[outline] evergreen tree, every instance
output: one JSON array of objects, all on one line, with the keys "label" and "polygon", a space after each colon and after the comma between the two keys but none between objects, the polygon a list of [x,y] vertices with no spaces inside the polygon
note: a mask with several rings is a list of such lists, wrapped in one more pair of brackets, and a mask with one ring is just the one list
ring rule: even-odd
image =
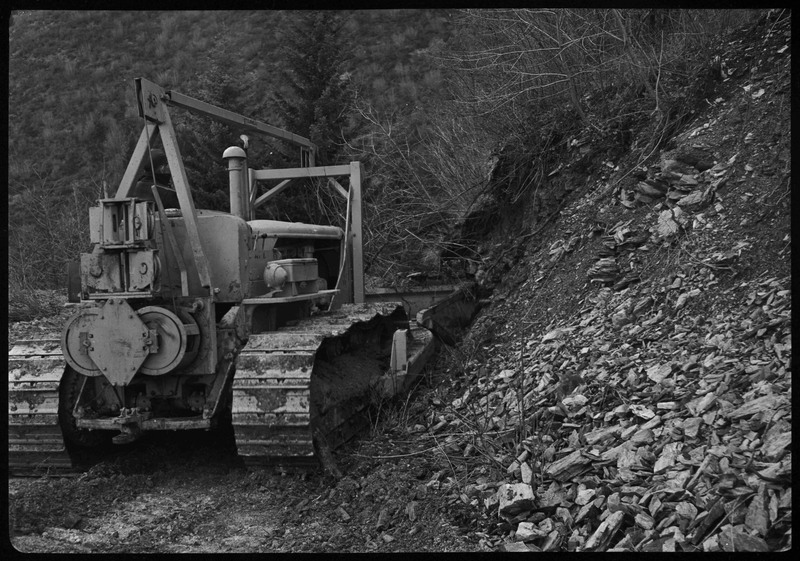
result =
[{"label": "evergreen tree", "polygon": [[[197,208],[229,211],[228,174],[221,155],[228,146],[239,144],[239,133],[231,127],[204,116],[200,116],[184,111],[174,112],[185,167]],[[246,93],[253,87],[246,76],[231,71],[230,56],[223,54],[208,60],[205,72],[199,76],[199,88],[191,96],[216,106],[245,115],[253,113]],[[260,143],[248,152],[251,161],[261,155],[263,148],[259,151]],[[225,54],[226,49],[220,49]]]},{"label": "evergreen tree", "polygon": [[[339,163],[343,155],[343,139],[353,133],[349,117],[352,112],[352,90],[350,84],[350,75],[344,67],[349,57],[349,48],[342,30],[344,20],[338,12],[309,11],[294,14],[279,55],[282,90],[274,92],[272,99],[283,118],[283,125],[286,130],[307,137],[318,146],[317,165],[330,165]],[[297,148],[287,148],[284,152],[289,162],[297,162]]]},{"label": "evergreen tree", "polygon": [[[272,112],[278,115],[281,128],[309,139],[318,146],[315,165],[335,165],[350,161],[345,149],[345,140],[356,134],[353,115],[353,91],[346,66],[351,50],[343,30],[346,19],[336,12],[305,11],[289,13],[281,48],[277,54],[279,78],[269,99]],[[278,219],[311,223],[344,225],[344,201],[324,185],[324,180],[310,179],[306,180],[294,180],[291,188],[280,195],[279,200],[269,203],[261,212]],[[280,160],[275,167],[298,167],[300,163],[300,148],[281,141],[272,157],[274,162],[277,155]]]}]

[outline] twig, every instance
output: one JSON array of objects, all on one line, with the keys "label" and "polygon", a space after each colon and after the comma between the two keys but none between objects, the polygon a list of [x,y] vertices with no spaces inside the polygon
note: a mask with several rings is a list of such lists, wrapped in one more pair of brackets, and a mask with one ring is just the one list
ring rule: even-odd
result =
[{"label": "twig", "polygon": [[745,500],[749,499],[753,495],[746,495],[741,497],[737,497],[734,501],[734,503],[740,503],[735,505],[727,511],[725,514],[719,521],[711,531],[706,533],[707,536],[713,535],[728,519],[732,516],[739,506],[745,502]]},{"label": "twig", "polygon": [[435,435],[431,435],[434,436],[434,440],[437,444],[437,446],[441,451],[447,460],[451,470],[454,478],[457,482],[458,478],[455,469],[451,461],[450,460],[449,455],[445,452],[443,448],[438,442],[435,437]]},{"label": "twig", "polygon": [[424,454],[435,450],[441,447],[438,445],[419,451],[405,454],[393,455],[384,455],[376,456],[364,455],[356,453],[352,453],[353,456],[364,458],[373,459],[393,459],[409,457]]},{"label": "twig", "polygon": [[711,460],[711,455],[707,455],[692,478],[684,485],[684,489],[688,491],[692,489],[696,482],[707,467]]},{"label": "twig", "polygon": [[655,90],[654,89],[656,104],[656,111],[660,110],[659,93],[659,87],[662,68],[663,51],[664,37],[664,33],[662,29],[661,36],[661,46],[659,56],[658,67],[658,71],[656,79]]}]

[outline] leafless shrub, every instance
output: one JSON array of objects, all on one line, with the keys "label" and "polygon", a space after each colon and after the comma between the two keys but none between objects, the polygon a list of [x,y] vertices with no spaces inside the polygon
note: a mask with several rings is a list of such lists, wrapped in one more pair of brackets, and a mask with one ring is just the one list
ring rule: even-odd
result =
[{"label": "leafless shrub", "polygon": [[57,291],[36,289],[20,285],[16,282],[10,282],[8,289],[9,304],[8,309],[8,320],[12,322],[21,321],[28,321],[39,318],[52,316],[58,313],[65,301],[64,296]]},{"label": "leafless shrub", "polygon": [[552,107],[568,104],[583,124],[597,128],[612,115],[592,113],[587,99],[595,95],[624,98],[646,94],[655,111],[676,92],[667,91],[663,82],[664,75],[697,71],[696,65],[707,63],[710,46],[715,34],[740,23],[745,12],[735,15],[727,11],[712,10],[592,9],[500,9],[496,10],[466,10],[462,12],[460,41],[456,41],[451,48],[438,54],[443,64],[453,70],[453,93],[460,102],[473,107],[476,113],[491,117],[499,126],[508,125],[520,111],[540,113]]},{"label": "leafless shrub", "polygon": [[[360,98],[355,105],[368,131],[348,144],[351,154],[365,162],[367,181],[364,194],[366,261],[371,274],[387,280],[409,270],[401,263],[414,263],[417,269],[436,269],[457,224],[461,224],[470,210],[489,201],[514,207],[543,183],[545,173],[554,167],[565,142],[585,131],[606,135],[619,128],[620,138],[636,123],[650,123],[644,134],[643,154],[653,153],[691,113],[691,84],[707,72],[715,37],[753,14],[749,11],[737,12],[706,10],[532,9],[463,10],[457,21],[457,32],[450,43],[433,45],[426,53],[440,64],[450,99],[400,115],[382,115]],[[480,214],[493,221],[503,209]]]},{"label": "leafless shrub", "polygon": [[[365,163],[364,205],[365,251],[367,267],[372,275],[387,280],[401,272],[415,270],[438,274],[442,255],[451,248],[446,242],[480,192],[489,171],[488,143],[470,121],[442,108],[425,123],[414,123],[413,116],[383,115],[362,99],[355,104],[360,116],[368,125],[368,131],[347,144],[352,155]],[[411,267],[404,267],[401,263],[412,263]]]},{"label": "leafless shrub", "polygon": [[50,312],[52,307],[48,299],[41,296],[35,289],[64,289],[67,263],[77,258],[80,252],[88,249],[88,209],[101,194],[99,185],[91,186],[91,193],[87,193],[76,184],[65,184],[33,170],[37,181],[20,189],[9,201],[9,304],[10,314],[36,317]]}]

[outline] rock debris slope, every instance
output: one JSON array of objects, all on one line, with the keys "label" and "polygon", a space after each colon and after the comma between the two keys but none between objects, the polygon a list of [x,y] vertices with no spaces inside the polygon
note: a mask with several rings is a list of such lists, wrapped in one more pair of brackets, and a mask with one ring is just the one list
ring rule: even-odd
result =
[{"label": "rock debris slope", "polygon": [[723,46],[730,75],[693,121],[643,166],[632,153],[620,163],[607,162],[614,171],[598,181],[596,191],[566,206],[553,226],[522,257],[494,290],[493,303],[477,321],[462,348],[464,359],[450,374],[463,376],[455,399],[442,408],[444,446],[488,457],[499,470],[472,471],[455,491],[476,512],[482,548],[512,551],[779,551],[791,549],[791,356],[789,27],[778,22],[748,42],[737,38]]}]

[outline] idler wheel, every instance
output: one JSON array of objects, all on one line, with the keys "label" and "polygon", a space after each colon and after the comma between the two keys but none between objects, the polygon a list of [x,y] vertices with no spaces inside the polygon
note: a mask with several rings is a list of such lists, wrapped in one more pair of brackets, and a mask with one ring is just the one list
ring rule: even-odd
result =
[{"label": "idler wheel", "polygon": [[61,345],[63,354],[68,364],[76,371],[87,376],[101,376],[101,371],[89,355],[89,351],[93,344],[93,339],[90,335],[95,320],[100,313],[95,310],[83,310],[69,319],[62,333]]},{"label": "idler wheel", "polygon": [[190,346],[189,339],[185,322],[189,322],[190,331],[197,333],[196,321],[187,313],[183,320],[171,311],[161,307],[151,306],[138,309],[139,316],[149,330],[155,330],[157,334],[157,352],[149,354],[142,365],[141,370],[144,374],[155,375],[165,374],[177,368],[183,363],[194,358],[196,350],[187,357],[187,350]]}]

